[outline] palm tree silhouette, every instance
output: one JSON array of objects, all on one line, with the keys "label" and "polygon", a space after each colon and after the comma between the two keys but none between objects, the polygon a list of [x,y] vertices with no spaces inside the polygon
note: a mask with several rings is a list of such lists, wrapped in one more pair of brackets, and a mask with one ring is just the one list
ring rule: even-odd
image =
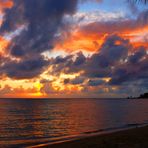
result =
[{"label": "palm tree silhouette", "polygon": [[136,3],[142,3],[147,4],[148,2],[148,0],[129,0]]},{"label": "palm tree silhouette", "polygon": [[146,4],[148,1],[148,0],[137,0],[135,1],[144,2]]}]

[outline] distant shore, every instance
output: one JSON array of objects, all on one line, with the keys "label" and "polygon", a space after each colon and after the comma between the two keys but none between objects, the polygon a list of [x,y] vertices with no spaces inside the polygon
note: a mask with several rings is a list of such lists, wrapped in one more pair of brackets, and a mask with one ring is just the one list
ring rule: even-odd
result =
[{"label": "distant shore", "polygon": [[143,93],[145,94],[142,94],[138,97],[133,97],[131,96],[126,99],[148,99],[148,93]]},{"label": "distant shore", "polygon": [[139,127],[131,129],[127,129],[122,131],[119,131],[111,133],[96,136],[86,137],[87,138],[82,138],[75,140],[62,142],[48,145],[44,144],[37,147],[56,148],[144,148],[148,147],[148,126],[144,126],[146,127]]}]

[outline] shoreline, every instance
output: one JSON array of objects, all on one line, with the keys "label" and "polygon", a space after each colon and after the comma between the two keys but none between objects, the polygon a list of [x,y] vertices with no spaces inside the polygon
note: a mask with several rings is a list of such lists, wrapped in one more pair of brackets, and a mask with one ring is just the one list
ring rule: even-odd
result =
[{"label": "shoreline", "polygon": [[[144,148],[148,147],[148,123],[138,124],[134,123],[136,124],[128,124],[125,126],[113,128],[109,128],[106,130],[99,130],[87,132],[79,135],[65,136],[62,138],[60,138],[54,139],[50,141],[47,139],[42,140],[37,142],[33,141],[30,139],[29,138],[26,142],[21,140],[15,141],[14,142],[14,143],[10,141],[6,144],[6,142],[0,144],[0,146],[8,148],[11,147],[15,147],[34,148],[60,148],[117,148]],[[139,145],[139,147],[136,146]]]},{"label": "shoreline", "polygon": [[40,144],[32,146],[28,146],[27,148],[45,148],[43,147],[50,148],[117,148],[127,148],[143,148],[148,147],[148,125],[135,125],[135,126],[118,130],[110,131],[107,133],[98,133],[90,135],[75,137],[72,139],[68,139],[61,141],[57,141],[52,143],[48,143]]}]

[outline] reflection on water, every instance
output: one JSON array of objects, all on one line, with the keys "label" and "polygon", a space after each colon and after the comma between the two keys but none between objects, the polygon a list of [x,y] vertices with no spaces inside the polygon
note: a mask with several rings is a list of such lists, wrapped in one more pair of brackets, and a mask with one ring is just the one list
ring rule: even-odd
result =
[{"label": "reflection on water", "polygon": [[0,102],[0,144],[12,144],[32,142],[48,141],[65,136],[78,135],[82,133],[85,133],[98,130],[105,129],[113,127],[120,127],[128,124],[139,123],[143,123],[148,121],[148,100],[120,100],[114,99],[115,100],[84,99],[68,99],[70,100],[63,99],[49,100],[45,99],[39,100],[31,100],[5,99],[1,99]]}]

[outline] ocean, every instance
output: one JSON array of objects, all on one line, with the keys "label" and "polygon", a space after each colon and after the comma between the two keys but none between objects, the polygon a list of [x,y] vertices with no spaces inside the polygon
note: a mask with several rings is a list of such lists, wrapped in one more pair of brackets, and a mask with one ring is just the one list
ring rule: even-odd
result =
[{"label": "ocean", "polygon": [[129,128],[133,126],[143,125],[148,123],[148,100],[140,100],[136,99],[132,100],[124,99],[0,99],[0,147],[9,146],[7,147],[32,146],[44,143],[52,143],[57,141],[61,141],[65,139],[71,139],[77,137],[94,134],[95,133],[108,132],[114,130],[120,129]]}]

